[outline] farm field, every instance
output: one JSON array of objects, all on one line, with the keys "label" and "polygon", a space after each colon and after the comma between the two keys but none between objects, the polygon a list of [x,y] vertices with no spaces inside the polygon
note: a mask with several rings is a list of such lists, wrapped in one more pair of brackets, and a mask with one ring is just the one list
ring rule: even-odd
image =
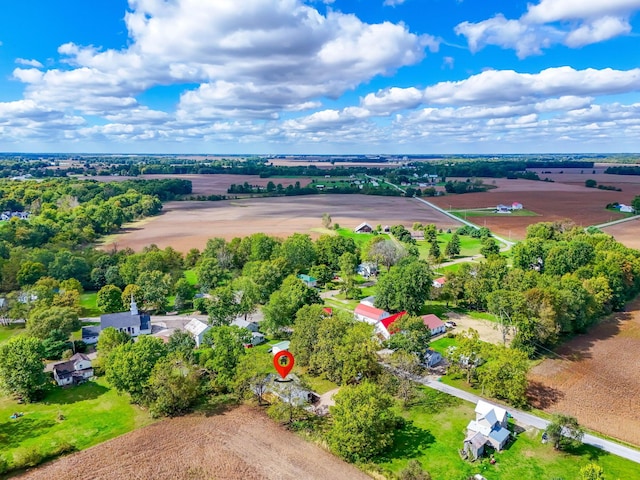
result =
[{"label": "farm field", "polygon": [[534,383],[530,394],[535,406],[549,412],[563,412],[574,416],[586,427],[636,445],[640,445],[640,379],[637,373],[640,369],[640,298],[627,305],[627,311],[615,314],[587,334],[577,336],[556,350],[559,356],[554,359],[547,359],[532,369],[529,380]]},{"label": "farm field", "polygon": [[624,218],[623,214],[609,211],[605,208],[607,204],[616,202],[629,204],[635,195],[632,190],[625,189],[621,192],[602,190],[584,187],[584,183],[574,184],[525,180],[493,179],[484,179],[484,183],[498,187],[487,192],[433,197],[430,201],[447,210],[474,209],[516,202],[522,203],[525,209],[538,215],[536,216],[513,216],[506,214],[499,216],[474,217],[472,221],[478,225],[487,227],[497,234],[513,240],[524,239],[527,226],[533,223],[558,221],[569,219],[581,226],[588,226]]},{"label": "farm field", "polygon": [[170,202],[165,205],[162,214],[138,226],[134,224],[125,229],[124,233],[108,237],[104,242],[103,249],[115,244],[119,248],[130,247],[139,251],[145,246],[154,243],[161,248],[171,246],[179,251],[185,252],[192,248],[203,248],[209,238],[218,237],[230,239],[260,232],[270,235],[285,237],[297,232],[310,234],[318,238],[322,214],[326,212],[330,214],[334,223],[346,228],[353,228],[365,220],[374,227],[378,224],[403,224],[410,228],[414,222],[433,223],[440,228],[456,228],[460,225],[448,217],[415,200],[409,198],[354,195],[320,195],[289,197],[258,198],[213,202]]},{"label": "farm field", "polygon": [[608,227],[601,229],[606,233],[612,235],[617,241],[630,248],[640,249],[640,219],[637,219],[624,222]]},{"label": "farm field", "polygon": [[127,176],[102,176],[80,177],[89,180],[94,180],[102,182],[114,182],[129,180],[154,179],[177,179],[190,180],[192,183],[192,195],[226,195],[228,187],[232,184],[242,184],[247,181],[250,185],[266,186],[271,181],[276,185],[280,183],[285,187],[292,185],[299,181],[303,187],[310,183],[312,179],[299,177],[295,178],[261,178],[257,175],[208,174],[182,174],[174,175],[152,174],[148,174],[135,177]]},{"label": "farm field", "polygon": [[108,479],[138,479],[207,480],[212,478],[221,479],[329,479],[347,478],[356,480],[369,478],[354,467],[281,427],[254,408],[241,406],[213,416],[191,416],[165,420],[79,453],[66,457],[16,478],[30,480],[68,478],[68,472],[74,472],[75,478]]}]

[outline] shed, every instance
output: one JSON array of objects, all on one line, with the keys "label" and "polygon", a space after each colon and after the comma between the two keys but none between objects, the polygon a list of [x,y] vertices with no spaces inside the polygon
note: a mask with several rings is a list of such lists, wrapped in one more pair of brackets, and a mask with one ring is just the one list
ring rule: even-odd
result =
[{"label": "shed", "polygon": [[373,231],[373,227],[367,223],[365,222],[364,222],[354,228],[354,232],[357,233],[370,233]]},{"label": "shed", "polygon": [[271,349],[271,352],[274,356],[281,351],[289,351],[290,341],[283,341],[273,345]]}]

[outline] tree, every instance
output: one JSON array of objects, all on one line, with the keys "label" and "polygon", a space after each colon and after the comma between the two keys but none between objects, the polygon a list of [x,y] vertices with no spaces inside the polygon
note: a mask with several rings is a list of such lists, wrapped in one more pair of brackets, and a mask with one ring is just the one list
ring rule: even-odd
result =
[{"label": "tree", "polygon": [[527,354],[519,350],[498,345],[494,347],[489,359],[485,364],[478,368],[477,374],[483,393],[493,397],[504,399],[517,406],[523,406],[527,404],[526,392],[528,384],[527,376],[529,369],[529,362]]},{"label": "tree", "polygon": [[401,470],[398,476],[400,480],[431,480],[431,475],[427,472],[423,470],[420,463],[416,460],[409,460],[405,469]]},{"label": "tree", "polygon": [[454,233],[449,241],[446,245],[445,250],[445,254],[447,257],[452,258],[460,254],[461,248],[459,235],[456,233]]},{"label": "tree", "polygon": [[284,280],[281,287],[270,296],[269,301],[263,308],[264,318],[263,324],[267,331],[273,334],[292,324],[296,313],[302,306],[312,304],[318,304],[322,303],[318,292],[314,289],[308,287],[299,279],[295,275],[291,275]]},{"label": "tree", "polygon": [[471,383],[477,368],[485,359],[483,344],[480,340],[478,332],[472,328],[467,331],[462,332],[457,335],[458,345],[452,348],[446,353],[450,364],[450,368],[458,368],[466,372],[466,377],[467,383]]},{"label": "tree", "polygon": [[172,283],[171,276],[158,270],[146,271],[141,272],[137,279],[136,284],[142,289],[145,308],[162,312],[166,310],[167,302],[167,297],[170,292]]},{"label": "tree", "polygon": [[98,358],[105,358],[118,346],[132,342],[132,337],[125,332],[112,327],[107,327],[100,332],[96,348],[98,353]]},{"label": "tree", "polygon": [[212,328],[205,333],[204,340],[205,344],[212,345],[212,349],[207,351],[201,356],[200,361],[208,369],[215,373],[215,380],[216,384],[225,389],[231,389],[236,375],[236,368],[242,356],[245,352],[244,344],[250,343],[251,339],[251,334],[248,330],[234,326],[217,326]]},{"label": "tree", "polygon": [[59,330],[65,333],[67,336],[73,332],[81,328],[81,323],[78,317],[77,311],[73,308],[52,306],[53,307],[42,307],[34,309],[30,314],[27,324],[27,330],[31,335],[41,339],[46,338],[52,330]]},{"label": "tree", "polygon": [[332,221],[330,214],[326,213],[323,213],[322,218],[322,224],[325,229],[329,229],[331,227]]},{"label": "tree", "polygon": [[136,302],[137,305],[142,305],[144,300],[143,292],[141,288],[135,284],[129,284],[123,290],[121,299],[123,307],[125,311],[130,304],[132,299]]},{"label": "tree", "polygon": [[250,278],[242,276],[233,280],[232,285],[234,292],[236,304],[236,310],[238,314],[244,315],[245,320],[247,319],[248,315],[253,314],[257,309],[260,298],[260,289]]},{"label": "tree", "polygon": [[175,330],[170,336],[167,345],[168,353],[177,358],[181,358],[191,362],[194,356],[193,351],[196,347],[196,343],[192,336],[188,332],[180,330]]},{"label": "tree", "polygon": [[290,350],[295,356],[296,364],[304,367],[309,365],[312,357],[314,355],[319,336],[318,331],[320,326],[325,319],[327,315],[324,311],[322,305],[316,304],[302,306],[296,313],[296,317],[293,326],[293,333],[291,337]]},{"label": "tree", "polygon": [[379,280],[377,286],[376,307],[391,311],[402,311],[404,310],[413,315],[418,314],[422,308],[429,295],[432,284],[432,274],[427,264],[422,261],[416,260],[412,260],[396,267]]},{"label": "tree", "polygon": [[180,297],[183,301],[190,302],[193,300],[195,294],[194,290],[192,286],[186,278],[181,278],[174,284],[174,289],[175,295]]},{"label": "tree", "polygon": [[5,391],[24,401],[28,402],[38,399],[44,388],[46,381],[43,362],[44,350],[41,341],[36,338],[23,336],[15,336],[0,347],[0,387]]},{"label": "tree", "polygon": [[123,294],[122,290],[114,285],[106,285],[97,292],[96,303],[97,307],[104,313],[109,313],[122,312],[124,309],[122,300]]},{"label": "tree", "polygon": [[71,345],[68,334],[57,329],[53,329],[42,342],[44,354],[44,358],[49,359],[54,359],[56,360],[61,358],[64,351],[68,349]]},{"label": "tree", "polygon": [[381,237],[377,237],[375,242],[371,243],[366,254],[366,258],[371,261],[385,266],[388,273],[392,265],[394,265],[407,254],[406,250],[391,240],[385,240]]},{"label": "tree", "polygon": [[350,462],[360,462],[369,460],[392,445],[393,441],[393,430],[397,420],[391,410],[393,399],[377,385],[369,382],[365,382],[359,385],[343,387],[335,396],[335,405],[329,408],[333,421],[328,434],[328,442],[331,448],[336,454]]},{"label": "tree", "polygon": [[46,268],[43,264],[39,262],[25,261],[21,265],[16,277],[18,282],[20,286],[31,285],[35,283],[38,280],[46,275]]},{"label": "tree", "polygon": [[403,315],[389,326],[389,330],[392,335],[386,343],[388,347],[393,350],[401,350],[410,354],[423,355],[428,347],[431,335],[431,331],[424,323],[423,319],[418,316]]},{"label": "tree", "polygon": [[106,364],[104,365],[106,380],[119,391],[129,393],[134,404],[144,402],[144,395],[146,391],[148,381],[155,365],[159,360],[167,355],[167,348],[161,339],[143,334],[135,343],[125,343],[116,347],[110,352]]},{"label": "tree", "polygon": [[481,254],[487,258],[493,255],[498,255],[500,251],[499,245],[495,239],[491,237],[485,237],[482,241],[482,245],[480,251]]},{"label": "tree", "polygon": [[[273,372],[273,364],[271,354],[254,349],[250,349],[247,354],[241,356],[236,368],[236,373],[233,385],[233,389],[239,399],[246,398],[255,398],[261,406],[267,388],[269,375]],[[296,355],[296,363],[299,359]]]},{"label": "tree", "polygon": [[218,285],[224,278],[226,274],[224,270],[220,266],[216,258],[203,258],[196,270],[196,274],[201,288],[208,290]]},{"label": "tree", "polygon": [[161,416],[173,417],[188,412],[201,396],[201,377],[198,369],[183,358],[171,356],[166,358],[160,358],[153,368],[149,380],[146,400],[150,407],[151,414],[156,417]]},{"label": "tree", "polygon": [[555,414],[551,422],[547,427],[545,432],[556,450],[564,450],[572,448],[576,448],[581,445],[584,432],[578,423],[576,418],[568,415],[560,414]]},{"label": "tree", "polygon": [[286,271],[289,273],[304,271],[308,271],[308,268],[315,263],[316,257],[316,252],[312,241],[309,235],[296,233],[286,239],[282,244],[279,251],[279,256],[285,260],[286,264]]},{"label": "tree", "polygon": [[441,251],[439,245],[437,241],[435,241],[430,244],[429,253],[429,257],[432,261],[436,262],[440,259],[441,255]]},{"label": "tree", "polygon": [[315,265],[309,270],[309,275],[316,278],[318,286],[323,286],[329,282],[333,279],[333,272],[327,265],[321,264],[319,265]]},{"label": "tree", "polygon": [[589,463],[580,469],[581,480],[605,480],[604,470],[596,463]]},{"label": "tree", "polygon": [[597,181],[592,179],[587,179],[585,182],[585,187],[590,188],[595,188],[597,185]]}]

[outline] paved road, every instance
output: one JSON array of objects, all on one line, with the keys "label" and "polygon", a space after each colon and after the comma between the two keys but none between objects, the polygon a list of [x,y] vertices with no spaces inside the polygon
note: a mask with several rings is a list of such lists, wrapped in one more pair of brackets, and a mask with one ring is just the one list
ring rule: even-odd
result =
[{"label": "paved road", "polygon": [[[583,438],[583,443],[591,445],[595,447],[635,462],[640,464],[640,451],[609,440],[605,439],[589,434],[585,434]],[[451,386],[439,382],[436,377],[427,377],[413,376],[414,380],[426,386],[473,403],[477,403],[481,399],[486,400],[479,396]],[[549,421],[529,413],[509,407],[505,407],[518,424],[531,426],[541,430],[545,429],[549,423]]]},{"label": "paved road", "polygon": [[[598,228],[603,228],[630,221],[636,220],[640,218],[640,215],[636,215],[634,216],[628,217],[608,222],[596,225],[591,226],[593,227]],[[585,230],[586,230],[591,227],[586,227]]]}]

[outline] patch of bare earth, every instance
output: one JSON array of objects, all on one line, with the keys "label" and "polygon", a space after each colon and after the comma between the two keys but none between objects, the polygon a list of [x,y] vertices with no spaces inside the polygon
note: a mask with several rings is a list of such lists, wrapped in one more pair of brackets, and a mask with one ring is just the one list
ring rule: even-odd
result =
[{"label": "patch of bare earth", "polygon": [[529,394],[534,405],[549,412],[561,412],[575,416],[581,424],[591,429],[636,445],[640,445],[640,372],[640,300],[636,300],[627,306],[627,311],[615,314],[587,334],[577,336],[557,350],[557,358],[545,360],[530,372],[531,387]]},{"label": "patch of bare earth", "polygon": [[121,234],[111,237],[107,247],[114,244],[119,248],[130,247],[137,251],[153,243],[163,248],[169,245],[179,251],[185,252],[192,248],[203,248],[209,238],[218,237],[230,240],[235,237],[242,237],[259,232],[274,236],[285,237],[297,232],[310,234],[317,238],[320,234],[316,230],[322,227],[322,215],[326,212],[330,214],[333,221],[347,228],[353,228],[365,221],[373,226],[403,224],[409,227],[415,222],[433,223],[442,228],[455,228],[460,225],[445,215],[413,199],[398,197],[386,197],[359,195],[311,195],[307,196],[244,199],[214,202],[172,202],[165,204],[161,215],[145,222],[142,226],[133,226]]},{"label": "patch of bare earth", "polygon": [[310,479],[365,479],[369,477],[352,466],[274,423],[258,410],[243,406],[215,416],[192,416],[166,420],[56,461],[17,477],[24,480],[49,480],[78,478],[96,480],[126,479],[139,480],[179,480],[270,479],[287,480]]},{"label": "patch of bare earth", "polygon": [[[503,344],[503,339],[502,334],[498,328],[498,324],[487,320],[470,318],[470,316],[454,312],[447,312],[447,320],[451,320],[455,321],[456,325],[454,333],[458,333],[464,330],[473,329],[477,331],[481,340],[485,342],[496,344]],[[507,345],[510,341],[512,336],[507,336]]]},{"label": "patch of bare earth", "polygon": [[640,219],[635,219],[608,227],[601,229],[606,233],[611,235],[619,242],[628,247],[636,249],[640,249]]}]

